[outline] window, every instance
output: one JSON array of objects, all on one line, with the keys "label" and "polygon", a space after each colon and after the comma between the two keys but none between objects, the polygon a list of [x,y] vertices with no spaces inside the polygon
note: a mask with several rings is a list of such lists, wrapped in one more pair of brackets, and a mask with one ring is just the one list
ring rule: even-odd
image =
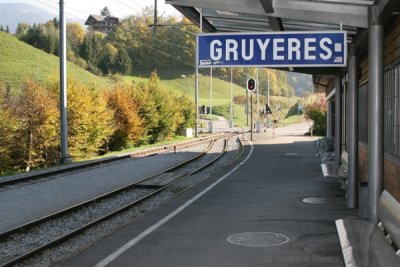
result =
[{"label": "window", "polygon": [[359,141],[364,143],[367,144],[368,142],[368,83],[364,83],[363,85],[359,87],[359,94],[358,98],[359,104],[359,108],[358,112],[359,114],[358,118],[359,126]]},{"label": "window", "polygon": [[384,77],[384,147],[385,151],[396,156],[400,156],[400,135],[399,131],[400,117],[400,104],[399,100],[400,86],[399,87],[400,61],[395,64],[390,66],[385,70]]}]

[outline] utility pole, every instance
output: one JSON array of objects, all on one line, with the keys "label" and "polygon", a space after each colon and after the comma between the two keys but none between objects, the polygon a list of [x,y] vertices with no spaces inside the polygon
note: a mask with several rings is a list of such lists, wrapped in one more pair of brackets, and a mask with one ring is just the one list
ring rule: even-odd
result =
[{"label": "utility pole", "polygon": [[60,164],[65,164],[71,162],[68,150],[68,136],[67,113],[67,97],[66,66],[66,25],[64,13],[64,0],[60,0],[59,5],[60,10],[59,17],[60,21],[59,28],[60,45],[59,49],[60,71],[60,109],[61,143],[61,153]]},{"label": "utility pole", "polygon": [[153,36],[155,39],[156,35],[157,21],[157,0],[154,0],[154,12],[153,27]]}]

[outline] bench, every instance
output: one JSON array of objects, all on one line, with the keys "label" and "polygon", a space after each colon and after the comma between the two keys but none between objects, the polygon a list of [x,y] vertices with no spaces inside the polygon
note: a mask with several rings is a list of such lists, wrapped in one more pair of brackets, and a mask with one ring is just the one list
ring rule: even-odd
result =
[{"label": "bench", "polygon": [[372,222],[354,219],[340,219],[335,221],[342,252],[345,266],[350,267],[355,267],[359,266],[366,267],[400,267],[400,203],[388,192],[384,191],[379,198],[378,209],[378,216],[380,221],[378,225]]},{"label": "bench", "polygon": [[342,184],[342,188],[346,188],[345,187],[347,180],[348,160],[348,155],[346,152],[342,152],[340,161],[342,165],[336,166],[338,165],[334,162],[330,162],[322,163],[321,166],[322,171],[324,178],[334,178],[336,179]]}]

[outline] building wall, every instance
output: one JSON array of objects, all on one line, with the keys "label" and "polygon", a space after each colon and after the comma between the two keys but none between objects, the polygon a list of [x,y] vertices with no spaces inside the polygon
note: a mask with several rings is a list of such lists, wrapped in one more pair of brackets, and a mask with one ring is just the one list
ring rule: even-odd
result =
[{"label": "building wall", "polygon": [[367,144],[363,143],[359,143],[359,154],[358,169],[359,181],[362,182],[367,182],[368,178],[368,149]]},{"label": "building wall", "polygon": [[[399,61],[400,59],[400,18],[397,16],[394,20],[386,24],[384,28],[385,29],[384,36],[384,61],[385,67]],[[400,202],[400,158],[385,152],[384,167],[384,188],[388,191]],[[359,181],[364,182],[368,181],[368,145],[363,142],[359,142],[359,160],[358,164],[359,170]],[[359,58],[359,78],[360,85],[368,82],[368,58],[366,53]],[[363,90],[367,90],[367,86],[364,86]],[[367,118],[359,118],[364,120]]]}]

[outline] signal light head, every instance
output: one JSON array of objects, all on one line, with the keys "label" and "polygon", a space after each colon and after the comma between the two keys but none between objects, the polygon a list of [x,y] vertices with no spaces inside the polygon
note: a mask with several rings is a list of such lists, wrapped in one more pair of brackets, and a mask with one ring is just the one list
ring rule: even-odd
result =
[{"label": "signal light head", "polygon": [[247,90],[251,91],[251,92],[255,91],[256,87],[256,83],[255,79],[250,78],[250,79],[247,80]]}]

